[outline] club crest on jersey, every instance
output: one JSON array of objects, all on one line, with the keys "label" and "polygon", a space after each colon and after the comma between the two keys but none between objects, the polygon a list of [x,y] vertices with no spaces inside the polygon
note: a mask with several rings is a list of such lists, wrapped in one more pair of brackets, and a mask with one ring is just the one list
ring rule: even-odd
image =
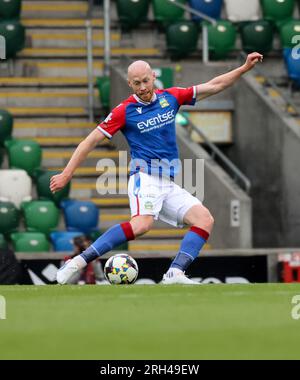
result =
[{"label": "club crest on jersey", "polygon": [[137,107],[136,109],[139,114],[142,114],[142,107]]},{"label": "club crest on jersey", "polygon": [[164,108],[169,106],[169,105],[168,101],[164,98],[161,98],[159,101],[161,107]]}]

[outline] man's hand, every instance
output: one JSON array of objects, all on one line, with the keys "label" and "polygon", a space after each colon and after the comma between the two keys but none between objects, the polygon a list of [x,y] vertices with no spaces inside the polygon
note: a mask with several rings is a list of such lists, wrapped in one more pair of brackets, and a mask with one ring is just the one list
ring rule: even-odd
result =
[{"label": "man's hand", "polygon": [[65,187],[71,179],[70,177],[63,173],[59,174],[58,174],[51,177],[50,182],[50,189],[52,193],[53,193],[57,192]]},{"label": "man's hand", "polygon": [[246,72],[252,69],[258,62],[262,62],[263,58],[263,55],[259,53],[255,52],[248,55],[245,64],[243,65]]}]

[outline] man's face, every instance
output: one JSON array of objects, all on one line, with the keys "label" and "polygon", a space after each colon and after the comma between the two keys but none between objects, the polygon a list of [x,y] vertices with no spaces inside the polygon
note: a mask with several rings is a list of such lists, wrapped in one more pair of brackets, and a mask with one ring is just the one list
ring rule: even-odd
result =
[{"label": "man's face", "polygon": [[150,69],[145,70],[137,71],[136,71],[129,76],[128,81],[129,86],[131,87],[133,91],[142,101],[146,102],[150,102],[152,98],[154,90],[155,73]]}]

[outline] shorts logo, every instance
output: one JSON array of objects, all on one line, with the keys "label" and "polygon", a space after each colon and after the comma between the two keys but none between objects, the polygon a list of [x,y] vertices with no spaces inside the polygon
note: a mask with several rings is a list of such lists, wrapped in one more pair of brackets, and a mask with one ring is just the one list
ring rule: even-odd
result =
[{"label": "shorts logo", "polygon": [[147,210],[153,210],[153,203],[149,201],[147,201],[146,203],[145,201],[144,208]]},{"label": "shorts logo", "polygon": [[168,101],[164,98],[162,98],[158,101],[160,102],[160,106],[163,108],[170,106],[169,105]]}]

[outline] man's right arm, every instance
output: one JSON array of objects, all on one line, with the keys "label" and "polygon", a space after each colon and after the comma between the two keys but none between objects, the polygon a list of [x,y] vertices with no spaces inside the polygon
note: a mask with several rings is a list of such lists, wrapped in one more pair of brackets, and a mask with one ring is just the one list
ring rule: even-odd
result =
[{"label": "man's right arm", "polygon": [[52,176],[50,182],[50,190],[54,193],[60,190],[65,187],[72,178],[75,171],[85,159],[90,152],[94,149],[99,142],[105,138],[105,136],[99,129],[95,129],[80,143],[74,152],[70,160],[65,168],[62,173]]}]

